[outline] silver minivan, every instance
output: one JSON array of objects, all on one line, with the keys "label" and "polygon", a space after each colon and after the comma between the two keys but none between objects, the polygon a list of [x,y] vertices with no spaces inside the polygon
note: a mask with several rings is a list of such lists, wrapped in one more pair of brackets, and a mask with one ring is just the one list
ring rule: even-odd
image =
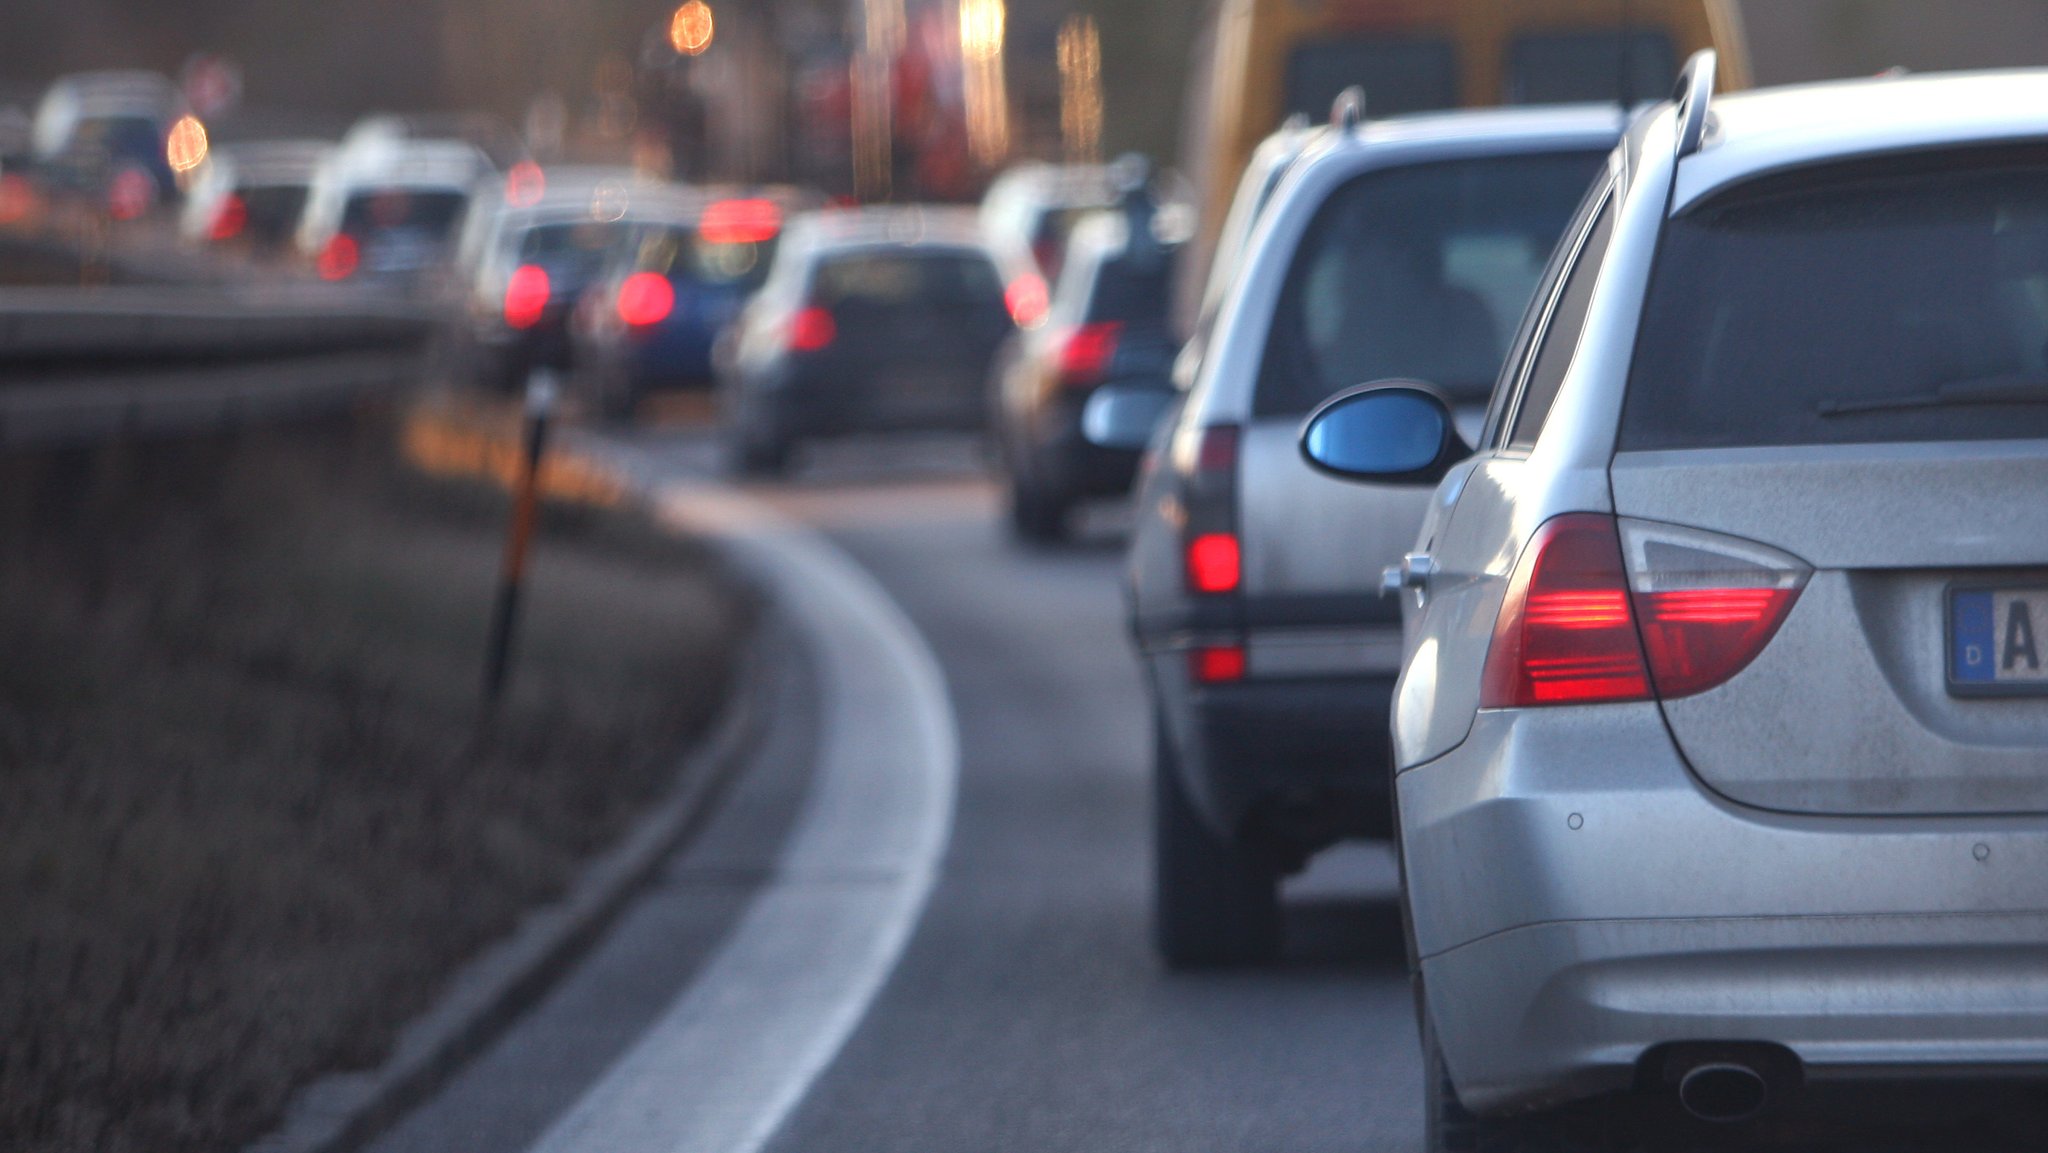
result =
[{"label": "silver minivan", "polygon": [[1691,66],[1675,100],[1640,117],[1582,208],[1518,337],[1475,453],[1461,443],[1446,401],[1425,383],[1369,386],[1333,400],[1307,423],[1301,449],[1323,469],[1383,483],[1440,481],[1417,549],[1392,576],[1404,598],[1404,664],[1393,715],[1399,840],[1431,1081],[1431,1149],[1544,1148],[1561,1131],[1599,1147],[1632,1124],[1723,1129],[1741,1148],[1812,1120],[1821,1085],[1893,1087],[1946,1078],[2048,1075],[2048,72],[1880,79],[1713,98],[1711,57]]},{"label": "silver minivan", "polygon": [[[1573,210],[1625,127],[1621,110],[1607,105],[1476,111],[1365,121],[1345,102],[1329,127],[1281,148],[1278,186],[1247,182],[1244,195],[1267,200],[1254,214],[1234,277],[1199,335],[1193,384],[1140,481],[1129,557],[1130,620],[1156,711],[1155,937],[1162,958],[1175,969],[1269,962],[1285,940],[1279,881],[1340,840],[1384,836],[1389,827],[1387,721],[1401,643],[1398,605],[1380,596],[1379,568],[1406,552],[1425,513],[1427,490],[1360,488],[1316,473],[1295,447],[1303,418],[1333,393],[1385,375],[1429,376],[1445,388],[1475,434],[1514,329]],[[1097,391],[1102,416],[1118,396],[1110,385]]]}]

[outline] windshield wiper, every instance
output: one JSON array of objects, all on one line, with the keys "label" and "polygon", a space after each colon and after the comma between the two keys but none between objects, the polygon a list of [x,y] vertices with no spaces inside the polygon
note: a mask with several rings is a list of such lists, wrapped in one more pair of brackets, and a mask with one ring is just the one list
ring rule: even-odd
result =
[{"label": "windshield wiper", "polygon": [[1822,399],[1815,407],[1821,417],[1851,416],[1869,413],[1914,409],[2016,404],[2048,404],[2048,377],[2017,374],[2000,374],[1942,384],[1929,392],[1891,397]]}]

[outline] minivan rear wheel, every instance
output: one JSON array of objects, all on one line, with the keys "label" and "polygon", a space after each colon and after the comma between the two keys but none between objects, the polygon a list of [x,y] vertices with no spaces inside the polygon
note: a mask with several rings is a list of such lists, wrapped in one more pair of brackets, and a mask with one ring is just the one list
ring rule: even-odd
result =
[{"label": "minivan rear wheel", "polygon": [[1168,969],[1188,970],[1268,964],[1278,958],[1282,936],[1277,874],[1240,846],[1214,833],[1187,800],[1170,741],[1160,726],[1155,726],[1154,788],[1155,798],[1155,942]]}]

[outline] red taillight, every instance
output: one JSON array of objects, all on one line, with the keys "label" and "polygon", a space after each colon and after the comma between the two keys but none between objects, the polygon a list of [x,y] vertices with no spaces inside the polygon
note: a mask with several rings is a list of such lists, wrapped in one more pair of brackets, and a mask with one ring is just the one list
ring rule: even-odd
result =
[{"label": "red taillight", "polygon": [[246,227],[248,216],[247,204],[240,195],[229,195],[221,203],[214,217],[209,233],[210,239],[215,242],[226,242],[238,237]]},{"label": "red taillight", "polygon": [[775,238],[779,234],[782,224],[782,209],[774,201],[765,199],[736,199],[714,202],[705,209],[699,221],[699,239],[704,243],[721,245],[762,243]]},{"label": "red taillight", "polygon": [[1189,541],[1186,551],[1186,574],[1189,588],[1196,593],[1215,594],[1234,592],[1240,585],[1242,577],[1241,549],[1237,535],[1217,532],[1197,535]]},{"label": "red taillight", "polygon": [[1120,322],[1102,322],[1076,327],[1063,341],[1059,356],[1059,372],[1062,382],[1069,387],[1099,384],[1105,379],[1116,352],[1123,326]]},{"label": "red taillight", "polygon": [[545,269],[537,265],[524,265],[514,270],[509,279],[504,298],[504,319],[508,326],[517,329],[531,329],[540,322],[552,297],[552,289],[549,276]]},{"label": "red taillight", "polygon": [[1248,669],[1247,652],[1241,645],[1214,645],[1199,647],[1189,650],[1190,673],[1198,684],[1214,684],[1235,682],[1245,679]]},{"label": "red taillight", "polygon": [[819,352],[828,348],[836,341],[838,333],[836,321],[831,311],[825,308],[813,306],[803,309],[796,314],[790,325],[789,346],[793,351],[805,353]]},{"label": "red taillight", "polygon": [[1635,609],[1655,690],[1665,700],[1699,694],[1728,681],[1748,666],[1766,647],[1789,615],[1812,570],[1798,559],[1753,542],[1667,525],[1623,520],[1620,529]]},{"label": "red taillight", "polygon": [[322,279],[333,281],[343,280],[354,274],[359,265],[360,253],[357,241],[347,233],[337,233],[323,248],[317,259],[316,265],[318,274]]},{"label": "red taillight", "polygon": [[646,327],[661,323],[671,315],[675,301],[674,287],[665,276],[652,272],[640,272],[626,278],[621,284],[617,294],[616,307],[620,320],[630,327]]},{"label": "red taillight", "polygon": [[1629,583],[1615,521],[1611,517],[1572,513],[1552,520],[1540,528],[1518,564],[1497,623],[1483,678],[1481,707],[1503,708],[1638,701],[1650,699],[1649,672],[1631,609]]},{"label": "red taillight", "polygon": [[1005,289],[1005,303],[1014,323],[1021,328],[1035,328],[1044,321],[1050,308],[1049,290],[1043,278],[1034,273],[1024,273],[1012,281]]}]

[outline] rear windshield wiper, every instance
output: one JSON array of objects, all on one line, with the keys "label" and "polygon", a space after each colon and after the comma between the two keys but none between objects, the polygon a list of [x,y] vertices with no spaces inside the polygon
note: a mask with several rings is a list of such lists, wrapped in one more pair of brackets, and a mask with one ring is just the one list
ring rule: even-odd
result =
[{"label": "rear windshield wiper", "polygon": [[1985,405],[2048,404],[2048,377],[2013,374],[2002,374],[1945,383],[1928,392],[1898,396],[1822,399],[1815,407],[1821,417],[1837,417],[1889,411]]}]

